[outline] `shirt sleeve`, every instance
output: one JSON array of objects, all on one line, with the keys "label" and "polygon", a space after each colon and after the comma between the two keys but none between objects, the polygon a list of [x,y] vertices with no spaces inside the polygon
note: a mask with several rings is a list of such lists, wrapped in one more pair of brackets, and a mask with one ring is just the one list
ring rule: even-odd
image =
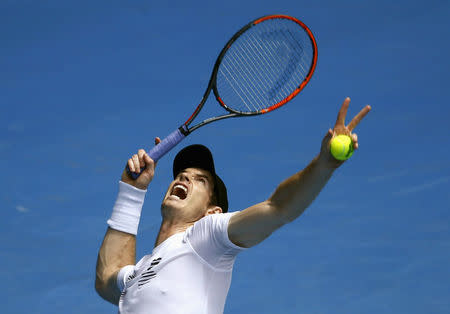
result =
[{"label": "shirt sleeve", "polygon": [[201,219],[186,231],[186,239],[198,256],[211,266],[217,269],[227,270],[231,270],[233,266],[235,258],[239,252],[240,252],[246,249],[238,246],[231,242],[228,236],[228,226],[230,218],[237,212],[215,214],[209,215]]},{"label": "shirt sleeve", "polygon": [[134,278],[135,266],[133,265],[127,265],[120,269],[120,270],[117,276],[117,285],[120,291],[123,292],[126,282],[131,279]]}]

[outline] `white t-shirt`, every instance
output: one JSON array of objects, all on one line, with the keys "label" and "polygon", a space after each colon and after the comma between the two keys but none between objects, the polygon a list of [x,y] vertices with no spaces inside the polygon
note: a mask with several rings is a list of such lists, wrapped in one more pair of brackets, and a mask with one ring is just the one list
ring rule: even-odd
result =
[{"label": "white t-shirt", "polygon": [[233,266],[236,255],[244,249],[233,244],[228,237],[228,221],[234,213],[216,214],[209,215],[198,221],[184,232],[173,235],[155,248],[151,255],[146,255],[135,265],[126,266],[120,270],[117,280],[119,288],[122,292],[119,303],[119,313],[148,314],[156,313],[161,314],[216,314],[223,313],[226,297],[230,286]]}]

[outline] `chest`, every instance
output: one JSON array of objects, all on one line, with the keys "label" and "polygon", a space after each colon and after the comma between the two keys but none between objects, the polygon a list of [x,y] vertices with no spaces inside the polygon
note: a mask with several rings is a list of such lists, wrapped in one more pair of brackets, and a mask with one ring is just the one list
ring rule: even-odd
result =
[{"label": "chest", "polygon": [[149,255],[144,256],[137,264],[134,271],[126,280],[124,294],[128,296],[138,297],[143,294],[160,295],[166,295],[180,292],[187,293],[195,287],[201,286],[206,281],[209,274],[209,268],[182,237],[179,237],[174,239]]}]

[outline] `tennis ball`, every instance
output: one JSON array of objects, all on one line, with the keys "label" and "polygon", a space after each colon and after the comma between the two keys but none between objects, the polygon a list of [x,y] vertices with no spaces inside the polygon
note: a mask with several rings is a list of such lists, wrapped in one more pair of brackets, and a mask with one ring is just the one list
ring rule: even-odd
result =
[{"label": "tennis ball", "polygon": [[353,145],[352,141],[350,137],[346,135],[338,135],[331,140],[330,146],[331,154],[338,160],[342,160],[340,161],[346,160],[352,156],[353,152]]}]

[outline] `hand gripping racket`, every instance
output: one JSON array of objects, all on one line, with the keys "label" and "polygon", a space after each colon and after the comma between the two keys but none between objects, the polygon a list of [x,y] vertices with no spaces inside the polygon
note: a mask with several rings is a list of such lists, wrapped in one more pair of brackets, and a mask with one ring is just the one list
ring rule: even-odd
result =
[{"label": "hand gripping racket", "polygon": [[[212,122],[227,118],[259,115],[273,111],[290,101],[304,88],[311,78],[315,69],[317,61],[317,45],[312,33],[306,25],[298,19],[284,15],[269,15],[250,22],[241,29],[228,41],[216,60],[207,88],[200,103],[187,121],[174,131],[147,153],[154,161],[158,160],[196,129]],[[189,126],[203,107],[212,90],[219,104],[225,109],[228,113],[206,119],[194,126]],[[128,173],[135,179],[139,177],[138,173],[131,172],[127,166]]]}]

